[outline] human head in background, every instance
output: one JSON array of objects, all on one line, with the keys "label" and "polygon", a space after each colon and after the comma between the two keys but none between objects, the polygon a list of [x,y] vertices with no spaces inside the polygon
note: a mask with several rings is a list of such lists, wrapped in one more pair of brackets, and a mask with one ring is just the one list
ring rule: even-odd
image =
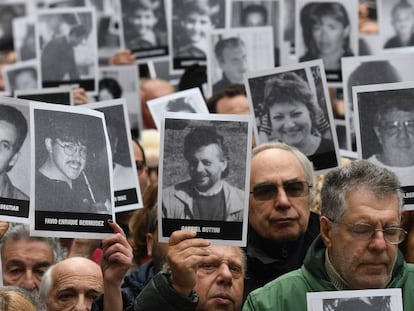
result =
[{"label": "human head in background", "polygon": [[101,101],[114,99],[119,98],[122,96],[122,89],[118,82],[115,79],[111,78],[104,78],[99,81],[99,85],[98,100]]},{"label": "human head in background", "polygon": [[49,266],[57,262],[61,259],[61,251],[60,246],[56,239],[52,238],[38,237],[34,237],[30,236],[29,226],[25,224],[17,224],[9,228],[2,239],[1,250],[3,281],[4,285],[11,285],[23,288],[36,295],[38,294],[40,283],[43,275]]},{"label": "human head in background", "polygon": [[[400,184],[395,174],[386,169],[373,164],[365,160],[356,160],[343,167],[330,171],[325,177],[325,181],[321,191],[321,236],[326,246],[330,265],[342,285],[352,289],[386,288],[392,277],[394,265],[397,257],[398,245],[405,237],[404,230],[400,229],[401,214],[403,201]],[[344,252],[345,248],[353,251]]]},{"label": "human head in background", "polygon": [[9,74],[10,75],[11,89],[13,92],[17,90],[25,90],[36,89],[38,88],[37,77],[37,72],[35,68],[33,67],[27,67],[23,68],[20,68]]},{"label": "human head in background", "polygon": [[381,94],[381,98],[378,101],[378,109],[376,112],[374,122],[374,130],[382,150],[375,155],[378,160],[385,165],[399,167],[406,167],[414,165],[414,108],[410,100],[413,95],[412,90],[398,90],[395,92]]},{"label": "human head in background", "polygon": [[133,139],[132,142],[133,151],[136,164],[141,193],[143,194],[149,184],[149,179],[146,161],[145,153],[143,148],[139,142]]},{"label": "human head in background", "polygon": [[391,19],[392,25],[395,31],[395,37],[388,40],[384,47],[387,48],[407,46],[412,46],[414,43],[413,33],[414,29],[414,8],[411,2],[407,0],[401,0],[393,6],[391,13]]},{"label": "human head in background", "polygon": [[300,20],[303,36],[303,40],[306,47],[306,53],[300,57],[300,61],[305,61],[320,58],[324,60],[325,69],[330,70],[336,70],[340,69],[340,58],[344,56],[352,56],[355,54],[351,51],[350,44],[350,34],[351,28],[348,13],[343,5],[338,2],[330,2],[316,3],[312,2],[307,4],[301,9]]},{"label": "human head in background", "polygon": [[305,155],[296,148],[279,142],[260,144],[253,149],[251,164],[249,215],[249,225],[263,238],[280,242],[295,241],[307,231],[310,214],[310,208],[313,197],[311,189],[313,182],[313,168],[312,164]]},{"label": "human head in background", "polygon": [[81,257],[70,257],[59,262],[48,269],[43,278],[40,288],[40,302],[46,306],[47,311],[90,310],[93,300],[103,293],[103,278],[101,268],[96,263],[89,259]]},{"label": "human head in background", "polygon": [[20,287],[14,286],[4,286],[0,288],[0,306],[2,306],[3,310],[8,311],[18,311],[22,310],[29,311],[35,311],[39,310],[38,308],[38,304],[33,296],[27,291]]},{"label": "human head in background", "polygon": [[26,138],[28,130],[27,122],[26,119],[20,111],[14,107],[0,103],[0,196],[10,198],[28,200],[27,195],[13,185],[9,179],[7,174],[13,167],[16,163],[18,159],[22,145]]},{"label": "human head in background", "polygon": [[321,136],[316,125],[318,113],[318,107],[313,94],[307,82],[298,73],[292,72],[287,72],[276,75],[265,82],[264,95],[265,109],[268,113],[272,129],[271,133],[268,137],[270,141],[278,140],[290,145],[294,146],[307,155],[314,154],[322,142]]},{"label": "human head in background", "polygon": [[240,84],[233,84],[226,87],[208,99],[207,104],[210,113],[231,114],[249,114],[250,110],[246,92],[244,85]]},{"label": "human head in background", "polygon": [[71,118],[67,113],[61,112],[57,112],[53,114],[53,120],[52,124],[53,130],[48,131],[44,139],[44,143],[48,154],[46,161],[39,167],[39,172],[50,179],[58,180],[66,182],[72,188],[72,181],[77,179],[85,168],[88,152],[88,127],[82,119]]},{"label": "human head in background", "polygon": [[[213,93],[215,93],[227,85],[236,83],[243,84],[243,76],[247,69],[247,60],[245,42],[244,44],[243,40],[237,37],[230,37],[232,38],[221,39],[217,42],[214,48],[214,52],[219,65],[223,73],[223,78],[215,84],[213,86]],[[227,83],[223,83],[224,81],[226,79]]]},{"label": "human head in background", "polygon": [[174,88],[168,81],[160,79],[153,79],[149,78],[141,81],[140,90],[141,101],[141,105],[143,121],[143,129],[155,129],[156,127],[154,122],[150,111],[147,104],[147,101],[153,99],[163,96],[171,94],[175,92]]},{"label": "human head in background", "polygon": [[267,25],[268,15],[268,13],[265,7],[261,5],[257,4],[252,4],[243,8],[241,12],[241,25],[246,27],[263,26]]}]

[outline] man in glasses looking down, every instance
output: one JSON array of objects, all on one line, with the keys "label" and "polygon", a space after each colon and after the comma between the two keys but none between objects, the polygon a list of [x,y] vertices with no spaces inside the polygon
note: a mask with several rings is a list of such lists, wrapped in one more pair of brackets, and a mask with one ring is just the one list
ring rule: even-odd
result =
[{"label": "man in glasses looking down", "polygon": [[245,281],[245,297],[250,292],[283,274],[298,268],[302,265],[307,249],[319,233],[319,215],[310,212],[312,197],[313,168],[311,163],[304,154],[294,147],[278,142],[272,142],[260,145],[253,149],[251,164],[248,241],[246,250],[247,260],[247,275]]},{"label": "man in glasses looking down", "polygon": [[47,153],[47,157],[36,173],[35,186],[35,202],[36,210],[41,210],[76,213],[108,213],[110,210],[110,204],[108,199],[93,179],[91,175],[85,172],[85,167],[88,159],[93,159],[88,154],[88,146],[92,137],[88,138],[90,130],[84,120],[68,117],[67,113],[61,112],[55,112],[44,141]]},{"label": "man in glasses looking down", "polygon": [[414,290],[413,274],[414,266],[405,262],[402,253],[398,251],[398,244],[404,240],[406,233],[400,226],[401,214],[403,203],[399,180],[395,174],[384,168],[375,165],[366,160],[359,160],[329,172],[325,177],[321,193],[321,202],[320,235],[309,248],[302,267],[286,274],[250,294],[242,310],[307,310],[306,292],[341,290],[402,288],[404,310],[412,310],[414,306],[414,297],[408,294]]}]

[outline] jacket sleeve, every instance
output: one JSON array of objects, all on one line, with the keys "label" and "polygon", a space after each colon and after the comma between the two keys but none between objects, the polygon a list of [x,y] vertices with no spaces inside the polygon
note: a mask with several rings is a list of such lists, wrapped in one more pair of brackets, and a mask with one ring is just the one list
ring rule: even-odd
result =
[{"label": "jacket sleeve", "polygon": [[155,310],[172,311],[195,311],[198,301],[198,296],[193,292],[191,296],[187,297],[183,296],[175,291],[175,290],[170,284],[170,276],[168,272],[160,272],[148,283],[136,298],[134,304],[134,311],[151,311]]}]

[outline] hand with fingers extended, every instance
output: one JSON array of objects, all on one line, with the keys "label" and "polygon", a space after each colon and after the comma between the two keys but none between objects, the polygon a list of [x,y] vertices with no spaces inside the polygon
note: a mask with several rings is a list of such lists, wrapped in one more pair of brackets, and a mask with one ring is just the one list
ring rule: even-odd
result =
[{"label": "hand with fingers extended", "polygon": [[132,264],[133,254],[132,249],[128,242],[124,233],[120,226],[112,221],[108,221],[109,226],[114,230],[114,233],[106,237],[102,242],[103,256],[101,266],[104,278],[104,310],[112,310],[110,311],[122,310],[122,301],[121,286],[125,276]]},{"label": "hand with fingers extended", "polygon": [[188,296],[195,287],[197,276],[197,269],[204,258],[210,254],[208,247],[210,243],[208,240],[200,238],[196,238],[196,232],[183,230],[172,232],[169,240],[168,263],[168,267],[172,275],[172,285],[176,291],[186,296]]}]

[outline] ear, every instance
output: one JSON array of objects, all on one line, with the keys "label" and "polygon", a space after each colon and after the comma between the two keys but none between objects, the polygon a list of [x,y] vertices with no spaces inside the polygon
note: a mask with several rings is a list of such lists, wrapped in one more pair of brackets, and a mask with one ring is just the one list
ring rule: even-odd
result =
[{"label": "ear", "polygon": [[320,219],[320,233],[321,237],[323,240],[325,245],[328,249],[331,247],[332,243],[332,227],[331,223],[327,217],[323,216],[321,216]]},{"label": "ear", "polygon": [[45,141],[45,145],[48,152],[51,153],[53,148],[53,146],[52,139],[50,138],[46,138]]},{"label": "ear", "polygon": [[152,249],[154,238],[153,234],[149,233],[147,233],[146,236],[147,252],[147,256],[152,256]]},{"label": "ear", "polygon": [[20,154],[20,152],[16,152],[12,157],[9,162],[8,165],[11,167],[13,167],[16,163]]}]

